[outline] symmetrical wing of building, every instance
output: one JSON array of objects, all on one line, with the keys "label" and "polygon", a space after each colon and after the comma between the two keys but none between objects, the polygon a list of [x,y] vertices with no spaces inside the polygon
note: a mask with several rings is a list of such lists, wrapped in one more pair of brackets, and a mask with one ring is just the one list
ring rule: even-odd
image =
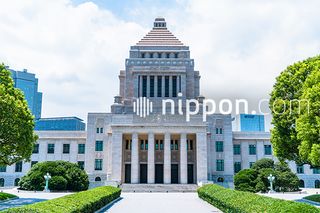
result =
[{"label": "symmetrical wing of building", "polygon": [[[232,131],[232,115],[215,114],[208,116],[205,123],[202,119],[202,115],[193,115],[190,121],[186,121],[186,108],[183,104],[179,108],[179,103],[183,103],[188,99],[197,99],[201,105],[203,99],[200,95],[199,71],[194,70],[194,60],[190,58],[190,50],[169,31],[163,18],[157,18],[151,31],[135,45],[131,47],[129,57],[125,62],[125,69],[119,72],[120,88],[119,95],[115,97],[110,113],[88,113],[87,130],[83,132],[83,125],[78,128],[52,128],[45,123],[53,120],[44,119],[38,128],[39,139],[32,155],[31,162],[21,162],[14,165],[0,168],[0,187],[16,185],[20,178],[37,162],[47,161],[64,160],[77,163],[89,174],[91,187],[112,183],[128,183],[171,184],[175,183],[184,184],[212,181],[232,188],[234,174],[242,169],[249,168],[256,161],[262,158],[276,159],[272,154],[272,146],[270,142],[270,134],[264,131],[264,116],[252,115],[239,115],[239,131]],[[319,187],[320,173],[319,169],[312,169],[307,165],[300,166],[290,163],[291,169],[296,172],[301,180],[301,186],[310,187]],[[172,100],[164,115],[162,111],[162,102],[165,98]],[[82,122],[74,118],[78,122]]]}]

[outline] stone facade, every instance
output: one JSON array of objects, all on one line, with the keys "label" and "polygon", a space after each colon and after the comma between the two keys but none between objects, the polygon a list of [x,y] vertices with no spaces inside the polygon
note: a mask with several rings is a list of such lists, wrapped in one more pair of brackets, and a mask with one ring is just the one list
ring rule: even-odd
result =
[{"label": "stone facade", "polygon": [[[33,163],[42,161],[65,160],[79,163],[89,175],[91,187],[108,184],[135,183],[146,183],[150,184],[159,183],[169,184],[174,183],[187,184],[211,181],[229,187],[233,187],[233,176],[238,170],[248,168],[256,161],[265,157],[277,160],[272,154],[272,149],[270,141],[270,134],[266,132],[232,132],[232,115],[215,114],[208,116],[205,123],[201,114],[193,115],[190,121],[186,121],[186,108],[184,104],[178,105],[190,99],[198,100],[201,106],[200,86],[199,82],[200,76],[198,71],[194,70],[194,61],[190,57],[189,47],[182,44],[166,27],[165,19],[159,18],[154,22],[154,28],[140,41],[130,48],[130,57],[126,59],[125,70],[120,71],[119,79],[120,83],[119,95],[115,96],[115,100],[110,113],[88,113],[87,126],[87,131],[70,132],[66,131],[39,131],[38,152],[32,155]],[[0,185],[11,186],[31,168],[31,162],[22,163],[22,170],[19,164],[0,169]],[[315,187],[315,183],[320,180],[320,174],[315,174],[306,164],[302,169],[290,161],[290,166],[293,171],[299,171],[298,177],[304,181],[305,187]],[[163,111],[162,101],[168,99],[172,100],[171,105]],[[69,152],[65,153],[69,146]]]}]

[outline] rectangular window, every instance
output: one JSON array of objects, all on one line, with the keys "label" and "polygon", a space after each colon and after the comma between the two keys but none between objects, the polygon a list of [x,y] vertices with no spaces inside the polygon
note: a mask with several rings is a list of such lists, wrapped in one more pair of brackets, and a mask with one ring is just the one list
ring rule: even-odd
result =
[{"label": "rectangular window", "polygon": [[179,91],[181,94],[181,76],[179,76],[178,80],[179,78]]},{"label": "rectangular window", "polygon": [[95,170],[102,170],[102,166],[103,160],[101,159],[95,159]]},{"label": "rectangular window", "polygon": [[219,130],[221,135],[222,133],[223,135],[223,128],[220,128]]},{"label": "rectangular window", "polygon": [[99,128],[96,128],[96,133],[99,134]]},{"label": "rectangular window", "polygon": [[165,97],[169,97],[169,76],[165,76]]},{"label": "rectangular window", "polygon": [[144,141],[142,140],[140,140],[140,150],[144,150]]},{"label": "rectangular window", "polygon": [[47,151],[48,154],[53,154],[55,150],[55,144],[48,144]]},{"label": "rectangular window", "polygon": [[253,166],[255,162],[249,162],[249,167],[252,168],[252,166]]},{"label": "rectangular window", "polygon": [[234,165],[234,173],[238,173],[241,169],[241,162],[235,162]]},{"label": "rectangular window", "polygon": [[150,76],[150,97],[154,97],[154,76]]},{"label": "rectangular window", "polygon": [[0,166],[0,172],[6,172],[6,166]]},{"label": "rectangular window", "polygon": [[18,162],[15,164],[15,172],[22,172],[22,161]]},{"label": "rectangular window", "polygon": [[85,144],[78,144],[78,154],[85,154]]},{"label": "rectangular window", "polygon": [[175,140],[175,150],[178,150],[178,140]]},{"label": "rectangular window", "polygon": [[162,76],[158,76],[157,79],[157,97],[162,97]]},{"label": "rectangular window", "polygon": [[313,168],[313,174],[320,174],[320,168]]},{"label": "rectangular window", "polygon": [[241,153],[241,145],[239,144],[235,144],[234,143],[233,148],[234,155],[240,155]]},{"label": "rectangular window", "polygon": [[164,146],[163,148],[163,140],[160,140],[160,150],[163,150]]},{"label": "rectangular window", "polygon": [[219,171],[224,171],[224,160],[216,160],[216,170]]},{"label": "rectangular window", "polygon": [[249,147],[249,155],[256,155],[256,145],[252,144],[250,144]]},{"label": "rectangular window", "polygon": [[170,147],[172,151],[174,148],[174,141],[172,139],[171,142]]},{"label": "rectangular window", "polygon": [[216,152],[223,152],[224,148],[223,145],[223,141],[216,141]]},{"label": "rectangular window", "polygon": [[304,166],[302,165],[297,165],[297,173],[299,174],[303,174],[304,172]]},{"label": "rectangular window", "polygon": [[193,140],[189,140],[189,141],[188,145],[189,143],[188,150],[193,150]]},{"label": "rectangular window", "polygon": [[63,144],[63,154],[69,154],[70,152],[70,144]]},{"label": "rectangular window", "polygon": [[102,135],[103,131],[103,128],[100,128],[100,132]]},{"label": "rectangular window", "polygon": [[103,151],[103,141],[96,141],[95,147],[95,151]]},{"label": "rectangular window", "polygon": [[178,77],[174,76],[172,78],[172,97],[177,97],[177,78]]},{"label": "rectangular window", "polygon": [[31,161],[31,167],[32,167],[39,162],[37,161]]},{"label": "rectangular window", "polygon": [[145,150],[148,150],[148,140],[145,140]]},{"label": "rectangular window", "polygon": [[216,128],[216,134],[219,134],[219,128]]},{"label": "rectangular window", "polygon": [[264,149],[265,155],[272,155],[271,145],[264,145]]},{"label": "rectangular window", "polygon": [[83,161],[78,161],[78,165],[80,169],[84,170],[84,168],[85,162]]},{"label": "rectangular window", "polygon": [[39,152],[39,144],[34,144],[33,151],[32,153],[34,154],[38,154]]},{"label": "rectangular window", "polygon": [[147,76],[143,76],[142,79],[142,97],[146,97],[147,95]]},{"label": "rectangular window", "polygon": [[132,140],[126,140],[126,150],[131,150],[131,144]]}]

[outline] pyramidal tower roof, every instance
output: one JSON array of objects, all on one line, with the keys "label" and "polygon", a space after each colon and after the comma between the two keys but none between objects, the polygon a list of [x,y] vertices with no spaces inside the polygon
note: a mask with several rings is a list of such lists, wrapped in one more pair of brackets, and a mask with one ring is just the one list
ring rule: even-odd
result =
[{"label": "pyramidal tower roof", "polygon": [[154,25],[152,30],[139,41],[136,45],[139,46],[183,46],[184,44],[178,39],[168,30],[166,26],[166,22],[164,18],[156,18],[154,22]]}]

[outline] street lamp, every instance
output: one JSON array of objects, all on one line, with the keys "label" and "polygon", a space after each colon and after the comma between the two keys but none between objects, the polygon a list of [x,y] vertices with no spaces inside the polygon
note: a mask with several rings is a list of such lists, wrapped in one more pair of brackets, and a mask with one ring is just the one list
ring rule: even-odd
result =
[{"label": "street lamp", "polygon": [[50,192],[48,185],[48,183],[51,178],[51,177],[49,173],[48,173],[44,176],[45,180],[45,187],[44,191],[46,192]]},{"label": "street lamp", "polygon": [[271,173],[268,177],[268,178],[270,185],[270,189],[269,193],[270,193],[274,192],[273,187],[273,182],[275,178]]}]

